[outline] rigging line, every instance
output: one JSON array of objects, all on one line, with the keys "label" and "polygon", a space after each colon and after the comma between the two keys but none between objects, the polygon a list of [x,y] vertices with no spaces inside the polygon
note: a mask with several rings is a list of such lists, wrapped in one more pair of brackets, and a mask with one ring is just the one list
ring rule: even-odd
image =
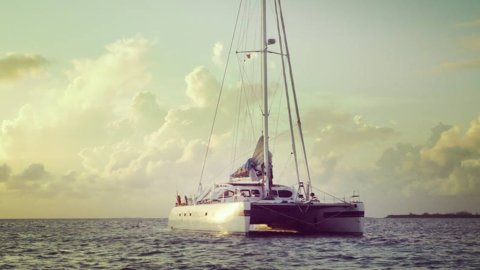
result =
[{"label": "rigging line", "polygon": [[296,93],[294,80],[291,62],[290,54],[288,45],[284,20],[281,3],[281,1],[277,0],[281,22],[282,30],[285,43],[285,48],[287,57],[287,61],[289,69],[290,79],[294,101],[295,108],[297,120],[297,124],[300,136],[303,151],[307,173],[308,179],[307,191],[306,198],[309,199],[309,196],[311,184],[311,178],[306,151],[303,134],[300,117],[297,98]]},{"label": "rigging line", "polygon": [[[291,112],[290,97],[289,98],[288,84],[287,80],[285,62],[284,58],[282,37],[280,29],[279,15],[278,12],[277,1],[274,1],[275,5],[276,18],[279,43],[280,51],[282,55],[281,58],[282,66],[282,70],[284,81],[285,93],[287,106],[291,141],[292,153],[294,157],[295,166],[297,179],[297,182],[300,183],[300,178],[298,164],[297,154],[296,150],[294,130]],[[280,4],[278,0],[278,5]]]},{"label": "rigging line", "polygon": [[[255,90],[256,85],[252,82],[255,81],[255,74],[258,72],[255,72],[255,67],[254,63],[255,59],[252,57],[248,62],[252,64],[247,65],[246,63],[248,63],[245,61],[243,62],[241,75],[245,77],[242,77],[242,81],[244,85],[248,82],[248,87],[250,91],[249,91],[253,97],[253,100],[260,100],[260,98],[257,94]],[[251,79],[249,74],[246,70],[245,67],[247,66],[251,68],[249,69],[253,75],[252,74],[253,79]],[[260,104],[259,107],[260,111],[262,111]]]},{"label": "rigging line", "polygon": [[[245,18],[248,14],[248,10],[247,6],[249,5],[247,1],[242,13],[239,28],[240,30],[247,29],[248,29],[248,23],[250,21]],[[245,36],[239,35],[237,39],[237,43],[236,47],[239,48],[241,43],[245,42],[244,41]]]},{"label": "rigging line", "polygon": [[[260,25],[262,24],[262,20],[258,17],[260,16],[255,16],[257,25],[256,26],[258,27],[253,27],[253,34],[252,47],[258,46],[262,38],[262,33]],[[261,76],[264,76],[263,75],[261,71],[261,65],[256,64],[258,65],[252,65],[252,82],[256,82],[261,81]],[[255,96],[255,100],[261,100],[261,94],[258,98],[256,90],[262,89],[262,88],[261,84],[260,84],[256,86],[252,83],[252,92]],[[253,17],[253,14],[259,14],[261,9],[262,9],[261,6],[260,1],[255,1],[254,4],[255,9],[253,10],[252,15]],[[258,104],[259,110],[260,110],[262,115],[263,115],[263,111],[260,104]],[[258,56],[257,60],[260,61],[260,54],[257,53],[256,56]],[[263,130],[263,128],[260,129]]]},{"label": "rigging line", "polygon": [[313,186],[312,185],[312,189],[318,190],[318,191],[327,195],[341,202],[346,203],[347,203],[345,199],[342,199],[337,197],[322,190]]},{"label": "rigging line", "polygon": [[[236,155],[238,140],[238,134],[240,118],[240,112],[242,101],[242,90],[240,90],[239,94],[238,92],[237,116],[236,123],[234,127],[234,131],[232,145],[233,150],[232,169],[231,167],[232,171],[234,169],[233,167],[236,160]],[[239,62],[239,58],[237,54],[237,63]],[[240,70],[240,65],[239,68]]]},{"label": "rigging line", "polygon": [[242,68],[242,71],[240,71],[241,83],[241,87],[242,87],[246,105],[246,109],[250,120],[253,133],[252,139],[253,138],[255,137],[255,127],[253,122],[253,118],[251,114],[250,107],[248,100],[247,91],[245,88],[245,80],[244,75],[246,76],[244,65],[243,64],[242,66],[240,61],[239,64],[240,68]]},{"label": "rigging line", "polygon": [[[271,97],[272,101],[271,103],[270,101],[268,112],[270,113],[271,111],[272,106],[273,108],[273,102],[274,104],[273,100],[275,99],[279,89],[280,89],[280,82],[282,78],[281,74],[278,78],[278,79],[275,84],[272,84],[275,86],[273,90],[273,96]],[[273,77],[272,75],[271,77]]]},{"label": "rigging line", "polygon": [[291,155],[289,155],[285,162],[284,166],[283,164],[283,168],[282,170],[278,176],[277,179],[282,179],[283,176],[285,172],[289,166],[291,158]]},{"label": "rigging line", "polygon": [[[273,141],[273,148],[272,153],[275,153],[277,143],[278,131],[279,124],[280,120],[280,117],[281,113],[280,112],[282,107],[283,95],[280,95],[280,99],[278,103],[277,117],[276,120],[275,126],[275,130],[274,134],[275,134]],[[282,76],[279,76],[279,81],[278,79],[277,86],[278,86],[274,96],[276,96],[276,93],[279,88],[280,90],[280,81]],[[273,102],[272,105],[271,107],[273,107]]]},{"label": "rigging line", "polygon": [[250,123],[252,130],[252,138],[255,139],[257,133],[256,132],[256,128],[255,123],[253,119],[252,113],[252,109],[248,101],[247,91],[246,90],[243,92],[245,97],[246,103],[246,112],[248,115],[250,122]]},{"label": "rigging line", "polygon": [[249,10],[253,9],[250,1],[245,1],[245,4],[243,10],[242,8],[243,12],[242,20],[240,21],[240,25],[238,38],[237,49],[240,48],[244,48],[247,43],[248,39],[248,33],[252,19],[253,13]]},{"label": "rigging line", "polygon": [[[281,94],[280,99],[278,104],[278,110],[276,114],[275,130],[273,140],[272,144],[273,144],[272,150],[272,154],[275,153],[276,145],[276,140],[278,132],[278,127],[280,115],[280,110],[283,97]],[[272,109],[275,102],[273,101],[275,100],[280,88],[280,83],[282,76],[278,76],[278,79],[274,85],[273,95],[270,99],[271,101],[269,105],[268,112],[269,116],[271,113]],[[272,138],[272,136],[269,137]]]},{"label": "rigging line", "polygon": [[[246,64],[244,63],[243,67],[245,79],[249,84],[250,92],[253,97],[253,100],[260,100],[261,97],[258,96],[255,88],[258,87],[252,82],[256,81],[256,74],[257,72],[255,70],[256,67],[253,62],[248,66],[252,67],[250,69],[252,74],[253,79],[250,78],[250,76],[245,69]],[[263,111],[259,103],[258,107],[259,106],[260,111]],[[252,61],[256,61],[253,59],[252,59]]]},{"label": "rigging line", "polygon": [[[256,86],[255,84],[249,82],[248,87],[250,97],[254,97],[250,99],[254,100],[253,101],[256,101],[260,100],[260,99],[256,92],[257,89],[255,88],[259,85]],[[257,103],[259,109],[262,113],[263,115],[263,111],[260,104]],[[249,79],[248,77],[248,73],[245,71],[244,74],[247,80]],[[246,94],[247,90],[246,92],[245,90],[245,96]],[[244,70],[245,70],[245,66],[244,65]],[[255,103],[255,102],[252,105],[252,107]],[[253,110],[253,106],[252,108],[251,110]],[[251,114],[251,112],[249,113]],[[253,116],[249,116],[251,117]],[[247,99],[248,101],[248,98]]]},{"label": "rigging line", "polygon": [[281,95],[278,107],[277,116],[275,126],[275,130],[274,134],[275,134],[273,141],[273,148],[272,153],[275,153],[277,143],[278,131],[280,116],[280,111],[282,104],[283,99],[283,95]]},{"label": "rigging line", "polygon": [[219,93],[216,105],[213,121],[211,128],[209,137],[205,154],[199,181],[198,188],[199,189],[201,188],[201,184],[203,177],[204,171],[209,150],[212,136],[215,124],[219,106],[224,86],[225,79],[232,50],[235,35],[237,27],[239,16],[241,10],[242,2],[244,1],[240,1],[233,32],[231,40],[228,54],[223,75]]}]

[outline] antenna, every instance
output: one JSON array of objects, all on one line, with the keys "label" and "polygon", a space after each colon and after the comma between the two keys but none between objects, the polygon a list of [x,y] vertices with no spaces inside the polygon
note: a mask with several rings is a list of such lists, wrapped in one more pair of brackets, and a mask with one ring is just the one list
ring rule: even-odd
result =
[{"label": "antenna", "polygon": [[271,166],[269,160],[269,139],[268,118],[269,114],[268,105],[268,81],[267,62],[268,48],[269,42],[267,39],[266,12],[266,0],[262,0],[262,33],[263,63],[262,61],[263,69],[263,101],[264,131],[264,162],[265,174],[264,180],[265,194],[267,198],[270,197],[270,191],[272,183]]}]

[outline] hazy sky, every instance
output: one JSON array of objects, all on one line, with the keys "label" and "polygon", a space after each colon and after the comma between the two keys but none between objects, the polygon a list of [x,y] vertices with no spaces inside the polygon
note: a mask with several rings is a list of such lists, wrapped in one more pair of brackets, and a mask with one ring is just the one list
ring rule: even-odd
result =
[{"label": "hazy sky", "polygon": [[[0,1],[0,218],[81,217],[166,217],[174,202],[176,189],[183,194],[195,191],[198,180],[239,1],[55,1]],[[381,217],[389,213],[480,211],[480,1],[382,1],[286,1],[283,5],[314,186],[342,197],[356,189],[366,205],[367,216]],[[235,113],[249,110],[244,106],[237,110],[239,93],[238,76],[227,77],[227,88],[220,108],[221,116],[216,129],[204,179],[204,185],[227,180],[232,168],[240,166],[252,151],[261,130],[235,126]],[[274,165],[275,181],[290,185],[295,184],[284,119],[277,122],[272,111],[275,134]],[[272,86],[278,84],[278,61],[271,60]],[[284,108],[285,100],[272,98],[272,110]],[[259,109],[251,95],[251,108],[254,118],[261,115]],[[254,142],[235,151],[233,145],[246,141]],[[233,73],[238,69],[237,58],[233,56]],[[257,14],[242,13],[244,20]]]}]

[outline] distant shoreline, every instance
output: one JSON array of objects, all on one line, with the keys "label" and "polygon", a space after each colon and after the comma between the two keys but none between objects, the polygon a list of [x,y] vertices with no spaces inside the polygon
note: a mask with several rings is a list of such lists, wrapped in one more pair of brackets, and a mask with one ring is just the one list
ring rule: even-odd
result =
[{"label": "distant shoreline", "polygon": [[413,213],[407,214],[392,214],[385,217],[388,218],[480,218],[480,214],[474,214],[467,212],[460,212],[458,213],[453,213],[441,214],[437,213],[433,214],[426,213],[422,214],[411,214]]}]

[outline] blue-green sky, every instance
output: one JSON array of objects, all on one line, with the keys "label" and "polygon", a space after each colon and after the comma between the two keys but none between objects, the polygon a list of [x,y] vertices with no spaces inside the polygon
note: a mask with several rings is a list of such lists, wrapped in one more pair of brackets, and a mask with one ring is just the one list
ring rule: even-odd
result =
[{"label": "blue-green sky", "polygon": [[[219,84],[221,79],[239,1],[7,1],[0,1],[0,217],[119,217],[130,216],[167,217],[176,189],[184,193],[193,192],[198,179]],[[314,186],[341,196],[358,190],[367,207],[367,216],[381,216],[394,212],[424,212],[479,211],[480,185],[480,34],[480,1],[294,1],[283,2],[295,77],[312,168]],[[222,105],[224,119],[219,119],[205,181],[227,179],[230,167],[242,164],[223,164],[224,160],[232,161],[233,121],[237,76],[227,77],[228,92]],[[275,159],[278,169],[288,162],[288,142],[279,139]],[[290,173],[277,170],[278,183],[293,184]],[[278,68],[272,68],[272,84],[277,83]],[[286,128],[286,122],[281,122],[280,129]]]}]

